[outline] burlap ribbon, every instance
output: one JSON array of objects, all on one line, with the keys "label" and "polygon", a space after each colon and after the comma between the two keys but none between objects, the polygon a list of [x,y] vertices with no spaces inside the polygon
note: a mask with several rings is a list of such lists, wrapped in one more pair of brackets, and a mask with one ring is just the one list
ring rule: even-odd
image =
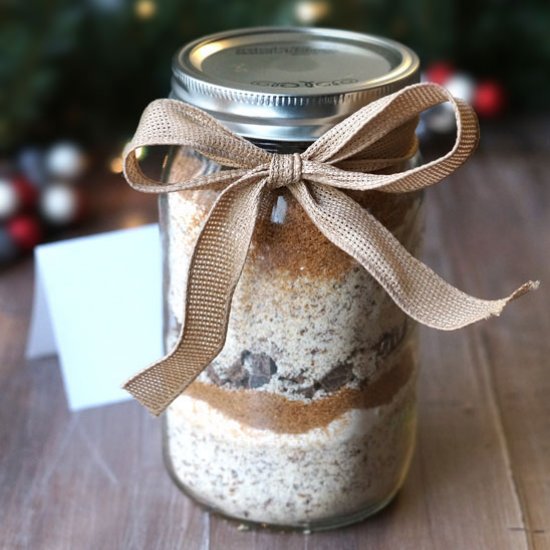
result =
[{"label": "burlap ribbon", "polygon": [[[300,154],[271,154],[235,134],[203,111],[176,100],[163,99],[152,102],[145,110],[135,135],[124,151],[124,173],[130,185],[141,192],[164,193],[215,187],[222,190],[201,230],[192,255],[187,285],[183,326],[175,347],[167,356],[131,378],[124,387],[153,414],[160,414],[200,373],[218,354],[224,345],[232,297],[245,262],[257,218],[261,209],[270,203],[277,188],[286,187],[325,237],[351,256],[373,276],[403,311],[420,323],[443,330],[453,330],[500,313],[507,303],[537,286],[536,282],[527,282],[507,297],[499,300],[483,300],[470,296],[451,286],[409,253],[378,220],[341,190],[377,190],[389,193],[400,193],[422,189],[440,181],[459,167],[477,146],[479,132],[477,119],[471,107],[435,84],[419,84],[408,87],[365,106],[331,129]],[[141,171],[135,149],[153,145],[177,145],[191,148],[229,169],[183,181],[164,183],[149,178]],[[457,136],[453,148],[445,155],[423,165],[395,173],[383,174],[399,167],[417,151],[415,129],[419,113],[447,100],[453,106],[457,124]]]}]

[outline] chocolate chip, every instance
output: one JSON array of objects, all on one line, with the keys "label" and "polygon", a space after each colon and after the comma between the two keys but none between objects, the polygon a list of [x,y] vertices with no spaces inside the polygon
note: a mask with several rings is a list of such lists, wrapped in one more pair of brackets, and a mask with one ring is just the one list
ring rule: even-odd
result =
[{"label": "chocolate chip", "polygon": [[299,394],[308,399],[312,398],[315,393],[316,389],[315,385],[313,385],[297,390]]},{"label": "chocolate chip", "polygon": [[257,388],[269,383],[270,379],[277,371],[277,366],[273,359],[268,355],[264,353],[253,353],[245,349],[241,355],[241,362],[244,368],[247,372],[249,376],[248,381],[248,387],[253,388]]},{"label": "chocolate chip", "polygon": [[247,387],[249,380],[249,375],[248,371],[244,367],[242,361],[238,358],[223,374],[225,379],[231,386],[238,387]]},{"label": "chocolate chip", "polygon": [[346,362],[337,364],[335,368],[330,371],[319,381],[322,388],[330,392],[338,389],[353,379],[353,374],[352,369],[353,367],[352,363]]}]

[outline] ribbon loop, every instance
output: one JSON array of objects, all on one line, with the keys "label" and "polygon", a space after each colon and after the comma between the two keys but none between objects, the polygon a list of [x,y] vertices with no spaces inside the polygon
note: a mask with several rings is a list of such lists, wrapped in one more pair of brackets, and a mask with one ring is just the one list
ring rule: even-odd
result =
[{"label": "ribbon loop", "polygon": [[[271,154],[236,135],[205,112],[175,100],[157,100],[146,108],[134,137],[124,151],[124,173],[131,186],[143,192],[161,193],[192,189],[216,188],[222,190],[200,232],[191,260],[187,285],[183,327],[173,351],[131,378],[124,387],[153,414],[159,414],[201,373],[223,348],[233,293],[244,265],[256,221],[266,202],[267,191],[287,187],[319,230],[333,243],[352,257],[380,284],[403,311],[421,323],[442,330],[453,330],[500,313],[507,303],[539,285],[531,280],[501,300],[484,300],[470,296],[451,286],[409,253],[381,223],[340,189],[373,190],[395,193],[414,191],[435,184],[454,171],[470,156],[478,142],[479,130],[475,114],[471,107],[436,84],[416,84],[369,104],[335,126],[300,154]],[[162,183],[149,178],[140,170],[136,148],[160,144],[189,147],[229,169],[183,181]],[[457,136],[453,148],[443,156],[418,167],[402,170],[404,162],[413,157],[417,149],[415,130],[418,115],[424,110],[445,101],[451,102],[457,123]]]}]

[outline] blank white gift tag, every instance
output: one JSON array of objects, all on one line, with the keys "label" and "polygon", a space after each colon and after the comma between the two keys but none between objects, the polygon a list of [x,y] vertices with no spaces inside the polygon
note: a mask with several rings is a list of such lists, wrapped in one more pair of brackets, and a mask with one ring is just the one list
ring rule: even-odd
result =
[{"label": "blank white gift tag", "polygon": [[34,304],[26,356],[30,359],[58,353],[69,407],[74,410],[117,402],[130,398],[120,385],[133,374],[162,356],[162,310],[161,253],[157,224],[127,229],[40,246],[35,250],[36,270]]}]

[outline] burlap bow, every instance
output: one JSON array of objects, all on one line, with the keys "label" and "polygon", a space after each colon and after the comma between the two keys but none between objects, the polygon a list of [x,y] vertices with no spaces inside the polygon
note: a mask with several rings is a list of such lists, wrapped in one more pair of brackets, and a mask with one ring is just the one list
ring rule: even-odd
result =
[{"label": "burlap bow", "polygon": [[[200,373],[218,354],[224,345],[232,297],[244,265],[258,215],[274,196],[273,189],[286,187],[325,237],[351,256],[375,278],[403,311],[420,323],[443,330],[456,329],[500,313],[509,301],[536,287],[536,282],[527,282],[507,297],[499,300],[483,300],[468,295],[451,286],[409,253],[381,223],[340,189],[369,190],[397,193],[419,190],[438,182],[458,168],[477,146],[479,133],[476,115],[465,102],[454,98],[442,87],[431,84],[419,84],[408,87],[365,106],[331,129],[300,154],[272,154],[236,135],[203,111],[176,100],[163,99],[152,102],[145,110],[135,135],[124,151],[124,173],[130,185],[141,192],[160,193],[223,187],[202,228],[191,258],[186,294],[184,323],[175,347],[167,356],[130,379],[124,387],[153,414],[160,414]],[[141,170],[136,155],[136,148],[153,145],[175,145],[189,147],[229,169],[179,182],[161,183],[146,176]],[[447,101],[453,106],[457,124],[457,138],[452,150],[443,156],[421,166],[391,174],[373,173],[385,169],[397,169],[418,150],[415,129],[419,114],[426,109]]]}]

